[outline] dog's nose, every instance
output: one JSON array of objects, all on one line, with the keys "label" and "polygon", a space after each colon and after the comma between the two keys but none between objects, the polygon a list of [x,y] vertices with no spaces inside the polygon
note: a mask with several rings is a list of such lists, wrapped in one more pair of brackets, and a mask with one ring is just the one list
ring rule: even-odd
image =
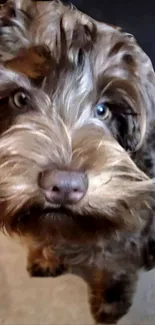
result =
[{"label": "dog's nose", "polygon": [[57,204],[74,204],[80,201],[85,195],[87,191],[88,185],[88,179],[86,174],[81,172],[71,171],[52,170],[54,171],[45,171],[45,172],[41,174],[40,181],[40,185],[42,189],[47,200],[52,203]]}]

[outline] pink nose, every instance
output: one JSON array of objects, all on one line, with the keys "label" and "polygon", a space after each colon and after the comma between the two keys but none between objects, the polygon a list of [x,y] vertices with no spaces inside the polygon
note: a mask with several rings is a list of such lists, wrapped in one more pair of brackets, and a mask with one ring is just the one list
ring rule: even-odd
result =
[{"label": "pink nose", "polygon": [[86,174],[81,172],[79,172],[55,170],[52,171],[48,170],[41,174],[40,181],[40,186],[42,189],[47,200],[52,203],[57,204],[74,204],[80,201],[85,195],[87,191],[88,187],[88,179]]}]

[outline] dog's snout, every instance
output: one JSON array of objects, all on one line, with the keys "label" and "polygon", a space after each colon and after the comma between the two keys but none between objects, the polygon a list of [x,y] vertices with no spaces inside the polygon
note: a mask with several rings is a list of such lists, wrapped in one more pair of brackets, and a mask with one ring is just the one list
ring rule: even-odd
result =
[{"label": "dog's snout", "polygon": [[47,200],[52,203],[55,204],[75,204],[81,200],[85,195],[87,191],[88,185],[88,179],[86,174],[81,172],[73,171],[68,171],[55,170],[51,171],[45,171],[45,172],[41,174],[40,181],[40,186],[42,189]]}]

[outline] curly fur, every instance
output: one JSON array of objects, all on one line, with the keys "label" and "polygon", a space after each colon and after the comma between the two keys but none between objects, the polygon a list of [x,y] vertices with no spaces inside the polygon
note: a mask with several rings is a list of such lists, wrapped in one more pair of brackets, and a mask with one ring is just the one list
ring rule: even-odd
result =
[{"label": "curly fur", "polygon": [[[72,7],[65,6],[58,2],[49,2],[15,1],[15,10],[4,25],[4,15],[1,19],[0,36],[0,50],[2,54],[0,72],[0,105],[1,109],[0,130],[0,189],[1,225],[11,234],[15,233],[21,236],[29,249],[28,270],[31,275],[56,275],[65,270],[77,273],[84,277],[89,285],[91,309],[96,322],[109,323],[115,322],[128,311],[131,305],[140,267],[154,267],[154,253],[153,249],[154,235],[154,220],[153,216],[154,196],[154,180],[148,177],[154,177],[154,99],[155,77],[151,62],[132,36],[123,32],[119,29],[93,20]],[[48,202],[45,197],[39,182],[40,175],[45,171],[55,169],[84,171],[87,175],[89,184],[85,197],[76,204],[57,207]],[[110,112],[108,119],[98,118],[95,107],[99,103],[106,103]],[[16,107],[14,96],[21,91],[28,95],[28,103],[23,107]]]}]

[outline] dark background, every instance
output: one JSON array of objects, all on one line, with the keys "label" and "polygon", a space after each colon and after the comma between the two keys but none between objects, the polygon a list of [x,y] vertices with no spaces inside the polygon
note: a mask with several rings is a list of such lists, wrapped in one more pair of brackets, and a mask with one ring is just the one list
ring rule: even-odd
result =
[{"label": "dark background", "polygon": [[109,23],[120,26],[127,32],[132,33],[136,37],[138,42],[151,59],[155,69],[155,0],[70,0],[77,8],[91,16],[96,19]]}]

